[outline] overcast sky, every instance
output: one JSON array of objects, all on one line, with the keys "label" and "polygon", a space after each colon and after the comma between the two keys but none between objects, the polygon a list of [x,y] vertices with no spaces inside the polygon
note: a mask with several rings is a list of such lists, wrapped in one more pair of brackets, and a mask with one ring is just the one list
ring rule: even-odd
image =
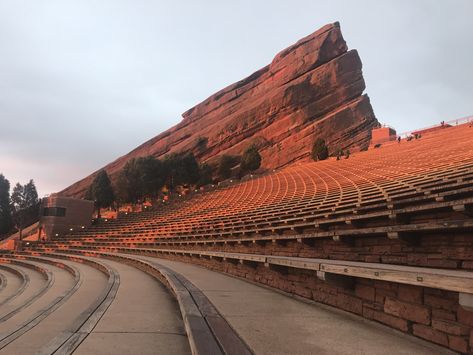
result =
[{"label": "overcast sky", "polygon": [[225,86],[245,77],[270,62],[276,53],[327,23],[339,21],[349,47],[358,49],[364,65],[364,76],[375,113],[380,121],[392,125],[400,132],[473,114],[473,0],[403,1],[363,1],[273,0],[215,1],[75,0],[0,0],[0,171],[13,183],[34,179],[41,195],[62,189],[180,121],[183,112]]}]

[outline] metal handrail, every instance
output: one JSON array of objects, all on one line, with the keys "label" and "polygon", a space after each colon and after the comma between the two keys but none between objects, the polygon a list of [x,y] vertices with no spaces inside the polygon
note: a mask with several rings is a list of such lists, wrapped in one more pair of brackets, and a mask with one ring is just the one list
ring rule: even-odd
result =
[{"label": "metal handrail", "polygon": [[[467,116],[460,118],[447,121],[443,121],[443,125],[446,126],[455,126],[460,124],[469,123],[473,122],[473,115],[469,116]],[[398,136],[404,137],[408,137],[409,135],[413,135],[414,132],[422,131],[427,130],[432,128],[441,127],[442,123],[438,124],[421,128],[404,132],[398,134]]]}]

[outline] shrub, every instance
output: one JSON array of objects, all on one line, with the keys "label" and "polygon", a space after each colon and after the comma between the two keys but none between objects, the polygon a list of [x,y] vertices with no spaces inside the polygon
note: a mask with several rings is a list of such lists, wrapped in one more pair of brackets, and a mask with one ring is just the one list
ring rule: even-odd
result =
[{"label": "shrub", "polygon": [[231,177],[232,172],[231,171],[232,167],[234,167],[237,163],[238,162],[236,157],[224,154],[220,158],[218,166],[218,175],[221,180],[225,180]]},{"label": "shrub", "polygon": [[323,160],[327,159],[329,155],[328,151],[328,147],[327,147],[324,139],[320,138],[318,138],[314,143],[312,150],[312,159],[316,161]]},{"label": "shrub", "polygon": [[261,163],[261,157],[256,147],[256,146],[253,145],[246,149],[242,156],[240,165],[241,171],[243,174],[256,170],[260,167]]}]

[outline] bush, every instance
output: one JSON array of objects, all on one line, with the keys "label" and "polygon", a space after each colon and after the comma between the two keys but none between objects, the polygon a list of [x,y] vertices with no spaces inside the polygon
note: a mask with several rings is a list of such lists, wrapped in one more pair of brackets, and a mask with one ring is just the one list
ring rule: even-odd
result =
[{"label": "bush", "polygon": [[238,162],[237,158],[233,156],[223,154],[220,158],[218,166],[218,175],[221,180],[225,180],[231,177],[232,172],[231,170]]},{"label": "bush", "polygon": [[196,139],[195,144],[195,148],[196,148],[198,152],[203,152],[207,147],[208,141],[208,137],[200,136]]},{"label": "bush", "polygon": [[241,171],[243,174],[256,170],[260,167],[261,163],[261,157],[256,147],[256,146],[253,145],[246,149],[242,156],[240,165]]},{"label": "bush", "polygon": [[202,164],[201,164],[199,168],[200,172],[200,178],[197,185],[202,186],[207,185],[212,183],[213,181],[213,174],[214,170],[213,167],[206,163]]},{"label": "bush", "polygon": [[324,139],[320,138],[318,138],[314,143],[312,150],[312,159],[316,161],[324,160],[327,159],[329,155],[328,151],[328,147],[327,147]]}]

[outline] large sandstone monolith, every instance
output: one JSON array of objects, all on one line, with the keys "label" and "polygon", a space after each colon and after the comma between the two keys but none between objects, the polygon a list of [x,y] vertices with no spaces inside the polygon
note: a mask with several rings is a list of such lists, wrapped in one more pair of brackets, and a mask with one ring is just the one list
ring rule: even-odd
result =
[{"label": "large sandstone monolith", "polygon": [[[105,167],[113,179],[129,158],[150,155],[161,157],[171,152],[193,151],[200,161],[215,162],[221,154],[240,154],[249,144],[258,144],[263,159],[262,166],[266,168],[279,168],[298,161],[309,159],[310,148],[317,137],[323,137],[330,147],[348,148],[353,152],[368,146],[371,128],[378,124],[367,96],[363,94],[365,85],[362,74],[362,64],[356,50],[348,50],[337,22],[324,27],[277,54],[271,63],[248,77],[221,90],[183,114],[183,120],[177,125],[162,133]],[[92,175],[66,188],[61,194],[69,196],[81,196],[92,180]]]}]

